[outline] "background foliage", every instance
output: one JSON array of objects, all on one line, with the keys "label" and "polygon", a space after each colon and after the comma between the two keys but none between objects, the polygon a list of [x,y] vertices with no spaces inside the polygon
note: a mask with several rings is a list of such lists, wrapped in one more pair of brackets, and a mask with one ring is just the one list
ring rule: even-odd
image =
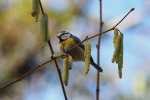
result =
[{"label": "background foliage", "polygon": [[[112,0],[103,0],[103,17],[104,25],[103,30],[110,28],[114,25],[133,7],[135,7],[135,11],[130,14],[118,27],[124,34],[124,62],[123,75],[122,79],[119,79],[118,74],[118,69],[116,64],[112,64],[111,61],[114,49],[113,46],[113,33],[112,31],[103,35],[102,34],[101,51],[101,66],[104,71],[101,75],[100,84],[100,98],[103,100],[141,100],[139,99],[148,100],[150,97],[149,93],[150,91],[150,76],[149,72],[150,48],[149,44],[150,44],[149,34],[150,30],[150,13],[149,15],[150,7],[150,0],[132,0],[132,2],[129,0],[116,0],[115,2]],[[32,8],[31,0],[1,0],[0,3],[0,85],[1,87],[10,82],[14,80],[36,66],[48,60],[51,54],[47,45],[44,49],[41,48],[40,43],[39,23],[34,23],[35,19],[31,16]],[[91,36],[98,33],[99,29],[99,0],[41,0],[45,11],[49,17],[49,27],[50,35],[55,53],[60,53],[58,41],[55,36],[61,31],[64,30],[68,31],[77,36],[82,40],[84,39],[86,35]],[[0,99],[3,100],[50,100],[48,99],[57,100],[62,100],[64,99],[55,65],[51,62],[36,71],[24,79],[12,86],[7,88],[0,92]],[[91,100],[95,99],[96,79],[96,70],[92,66],[88,75],[84,75],[84,63],[78,62],[73,64],[73,68],[70,72],[69,81],[66,91],[68,95],[69,100]],[[92,56],[96,62],[96,51],[97,37],[89,41],[92,46]],[[58,63],[61,69],[62,67],[62,59],[57,59]],[[42,14],[40,14],[41,19]]]}]

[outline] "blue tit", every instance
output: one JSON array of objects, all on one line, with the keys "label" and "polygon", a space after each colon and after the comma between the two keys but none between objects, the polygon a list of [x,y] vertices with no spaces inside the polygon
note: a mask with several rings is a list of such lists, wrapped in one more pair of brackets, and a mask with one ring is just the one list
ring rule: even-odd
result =
[{"label": "blue tit", "polygon": [[[57,37],[59,40],[59,46],[62,53],[66,53],[66,52],[71,56],[72,56],[74,62],[80,61],[84,62],[85,61],[84,54],[84,49],[85,51],[84,46],[85,45],[81,44],[79,45],[70,51],[68,53],[68,50],[75,46],[77,44],[81,42],[79,38],[75,36],[70,33],[65,31],[61,31],[57,36]],[[103,72],[103,69],[96,64],[93,59],[91,55],[90,60],[90,64],[94,67],[101,72]]]}]

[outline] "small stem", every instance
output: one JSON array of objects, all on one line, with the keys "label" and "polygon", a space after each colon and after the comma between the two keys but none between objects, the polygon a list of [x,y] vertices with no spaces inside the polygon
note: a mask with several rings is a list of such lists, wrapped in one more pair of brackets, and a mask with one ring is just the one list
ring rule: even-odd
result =
[{"label": "small stem", "polygon": [[122,33],[119,29],[117,30],[121,33],[120,34]]},{"label": "small stem", "polygon": [[26,73],[16,80],[12,82],[1,88],[0,87],[0,91],[16,83],[17,82],[18,82],[25,77],[37,69],[48,63],[52,61],[54,59],[52,59],[48,61],[44,63],[43,63],[32,69]]},{"label": "small stem", "polygon": [[86,40],[88,43],[88,36],[86,36]]}]

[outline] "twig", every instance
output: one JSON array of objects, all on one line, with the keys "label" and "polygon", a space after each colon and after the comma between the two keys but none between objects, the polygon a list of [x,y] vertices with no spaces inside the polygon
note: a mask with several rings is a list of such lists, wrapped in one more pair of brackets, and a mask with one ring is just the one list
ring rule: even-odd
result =
[{"label": "twig", "polygon": [[133,8],[120,20],[113,28],[113,29],[121,23],[128,15],[128,14],[134,10],[134,8]]},{"label": "twig", "polygon": [[[110,31],[113,30],[114,30],[114,28],[118,26],[127,16],[130,12],[131,13],[132,10],[133,12],[133,7],[120,21],[113,27],[105,31],[98,34],[92,36],[87,39],[91,39],[95,37]],[[76,47],[77,46],[81,44],[86,41],[86,37],[85,39],[70,49],[67,51],[70,51]]]},{"label": "twig", "polygon": [[[63,92],[65,99],[66,100],[67,100],[67,96],[65,90],[62,79],[61,73],[58,65],[56,59],[54,59],[54,60],[57,70],[61,84]],[[54,52],[51,44],[50,37],[48,42],[47,42],[50,48],[51,53],[54,54]],[[39,1],[41,10],[43,15],[44,15],[44,11],[40,0]]]},{"label": "twig", "polygon": [[9,86],[13,85],[14,83],[18,82],[25,77],[37,69],[46,64],[52,61],[54,59],[52,59],[48,61],[44,63],[43,63],[32,69],[26,73],[16,80],[8,84],[1,88],[0,87],[0,91],[8,87]]},{"label": "twig", "polygon": [[44,11],[41,3],[41,0],[39,0],[40,7],[42,12],[42,15],[44,15]]},{"label": "twig", "polygon": [[121,33],[122,33],[119,29],[117,30]]},{"label": "twig", "polygon": [[[96,100],[99,100],[99,96],[100,88],[99,89],[100,81],[99,83],[100,79],[100,74],[98,70],[97,73],[97,79],[96,92]],[[101,35],[99,35],[97,49],[97,65],[100,66],[100,45],[101,39]],[[100,22],[99,33],[103,32],[102,31],[102,0],[99,0],[100,4]]]}]

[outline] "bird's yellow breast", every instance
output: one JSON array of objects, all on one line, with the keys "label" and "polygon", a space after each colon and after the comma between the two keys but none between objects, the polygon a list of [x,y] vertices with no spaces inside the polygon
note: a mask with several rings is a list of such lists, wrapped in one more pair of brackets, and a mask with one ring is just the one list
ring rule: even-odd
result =
[{"label": "bird's yellow breast", "polygon": [[[79,46],[76,47],[70,51],[70,55],[72,56],[74,61],[84,61],[84,50]],[[61,53],[62,52],[63,53],[76,45],[75,41],[71,38],[68,39],[60,43],[59,47],[60,46]]]},{"label": "bird's yellow breast", "polygon": [[62,42],[61,42],[59,46],[60,46],[60,49],[62,53],[68,50],[77,44],[75,42],[72,38],[70,38],[66,40]]}]

